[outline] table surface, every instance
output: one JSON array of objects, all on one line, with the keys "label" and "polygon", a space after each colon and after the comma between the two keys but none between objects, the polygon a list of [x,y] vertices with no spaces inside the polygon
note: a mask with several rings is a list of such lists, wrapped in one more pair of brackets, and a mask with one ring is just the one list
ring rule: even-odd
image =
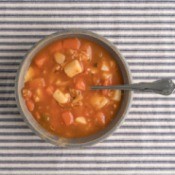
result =
[{"label": "table surface", "polygon": [[45,175],[56,174],[64,175],[71,174],[79,175],[81,174],[108,175],[112,174],[119,175],[141,175],[145,174],[156,175],[161,175],[175,174],[175,96],[174,94],[169,97],[163,97],[159,95],[135,93],[131,109],[129,114],[119,129],[111,136],[103,142],[91,147],[84,149],[64,149],[55,147],[43,141],[31,131],[23,120],[23,116],[20,115],[15,101],[14,88],[14,83],[17,70],[26,53],[32,46],[35,43],[47,35],[65,28],[79,28],[88,29],[102,35],[112,42],[119,48],[129,64],[133,78],[133,82],[148,81],[152,81],[164,77],[168,77],[175,78],[175,1],[171,0],[158,1],[148,0],[128,0],[124,1],[120,0],[101,0],[97,1],[63,0],[58,1],[54,0],[27,0],[23,1],[19,0],[9,1],[0,0],[0,5],[0,174],[15,175],[20,174],[24,175],[31,174]]}]

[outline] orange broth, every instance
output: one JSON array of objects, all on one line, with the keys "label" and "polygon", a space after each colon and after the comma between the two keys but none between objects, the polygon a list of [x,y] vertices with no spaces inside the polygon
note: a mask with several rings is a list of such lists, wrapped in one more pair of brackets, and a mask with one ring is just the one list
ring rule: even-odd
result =
[{"label": "orange broth", "polygon": [[85,39],[77,38],[68,38],[53,42],[38,52],[33,59],[25,77],[25,83],[22,92],[23,98],[24,98],[28,109],[39,124],[48,131],[59,136],[69,138],[75,138],[84,137],[93,134],[106,127],[111,120],[112,120],[120,106],[122,98],[122,92],[118,90],[114,91],[106,90],[90,90],[90,86],[95,85],[113,85],[122,84],[123,80],[117,63],[105,49],[96,43]]}]

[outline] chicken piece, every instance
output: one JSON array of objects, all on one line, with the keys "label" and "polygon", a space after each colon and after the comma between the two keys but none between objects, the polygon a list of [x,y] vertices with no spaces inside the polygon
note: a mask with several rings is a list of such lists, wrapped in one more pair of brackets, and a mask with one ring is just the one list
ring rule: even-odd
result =
[{"label": "chicken piece", "polygon": [[53,97],[58,103],[63,104],[68,103],[70,99],[70,94],[68,93],[64,93],[58,89],[54,92]]},{"label": "chicken piece", "polygon": [[33,78],[34,74],[34,69],[31,67],[30,66],[25,76],[24,80],[25,82],[29,81]]},{"label": "chicken piece", "polygon": [[78,95],[82,94],[81,93],[81,91],[76,89],[70,88],[69,91],[70,91],[70,95],[74,98]]},{"label": "chicken piece", "polygon": [[65,62],[65,55],[59,52],[57,52],[54,54],[54,58],[57,63],[61,65]]},{"label": "chicken piece", "polygon": [[76,122],[80,124],[87,124],[87,122],[85,118],[81,116],[82,117],[78,117],[75,119],[75,123]]},{"label": "chicken piece", "polygon": [[78,60],[74,60],[72,61],[65,66],[64,69],[64,70],[67,75],[67,76],[72,77],[73,77],[78,74],[83,72],[83,68]]},{"label": "chicken piece", "polygon": [[81,106],[82,105],[82,101],[83,97],[80,90],[72,89],[70,89],[70,93],[72,98],[73,98],[72,102],[72,106]]},{"label": "chicken piece", "polygon": [[73,106],[77,105],[78,106],[82,106],[82,101],[83,97],[82,94],[77,95],[73,100],[72,103]]},{"label": "chicken piece", "polygon": [[119,101],[121,100],[121,94],[122,96],[121,91],[122,90],[115,90],[112,94],[112,100]]},{"label": "chicken piece", "polygon": [[93,106],[97,109],[101,109],[102,108],[106,105],[107,105],[108,101],[109,102],[108,98],[107,98],[103,96],[101,96],[97,94],[95,94],[95,95],[91,97],[90,102],[92,105]]}]

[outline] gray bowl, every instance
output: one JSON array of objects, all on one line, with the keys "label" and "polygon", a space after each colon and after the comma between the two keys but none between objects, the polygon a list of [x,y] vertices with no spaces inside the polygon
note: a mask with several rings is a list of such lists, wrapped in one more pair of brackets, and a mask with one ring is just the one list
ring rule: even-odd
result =
[{"label": "gray bowl", "polygon": [[27,54],[25,58],[21,64],[16,77],[16,85],[15,89],[16,97],[17,104],[21,114],[32,130],[38,135],[46,141],[58,146],[65,147],[77,147],[88,146],[97,143],[101,141],[114,132],[119,126],[124,118],[127,114],[131,103],[132,97],[131,92],[124,91],[123,99],[119,110],[113,120],[109,124],[106,128],[94,134],[87,137],[81,138],[69,139],[56,136],[52,134],[47,131],[41,126],[38,123],[33,117],[26,107],[25,102],[21,94],[21,90],[24,85],[24,77],[31,63],[32,59],[37,52],[44,47],[50,43],[56,40],[65,38],[74,37],[78,37],[83,38],[94,41],[108,50],[108,51],[117,62],[121,70],[123,78],[125,84],[131,83],[131,74],[129,70],[128,66],[124,58],[120,53],[118,49],[110,42],[103,37],[89,31],[78,29],[73,29],[71,30],[55,33],[46,37],[36,44]]}]

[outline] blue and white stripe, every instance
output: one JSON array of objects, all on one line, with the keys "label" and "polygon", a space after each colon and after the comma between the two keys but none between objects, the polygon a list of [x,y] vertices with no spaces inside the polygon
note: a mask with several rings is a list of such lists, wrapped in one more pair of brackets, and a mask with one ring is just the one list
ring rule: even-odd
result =
[{"label": "blue and white stripe", "polygon": [[123,124],[114,134],[104,141],[92,147],[84,149],[68,149],[58,148],[46,143],[33,133],[24,122],[18,111],[15,101],[14,88],[14,82],[17,69],[25,54],[31,47],[35,43],[47,35],[65,28],[79,28],[88,29],[104,36],[115,44],[122,52],[129,64],[133,77],[133,82],[146,81],[152,81],[158,78],[167,77],[175,79],[175,0],[139,0],[90,0],[85,1],[75,0],[10,0],[1,0],[0,3],[0,174],[17,175],[22,174],[26,175],[30,174],[47,175],[54,174],[67,175],[74,174],[78,175],[82,174],[107,175],[113,174],[126,175],[143,175],[147,174],[154,175],[175,175],[175,95],[168,97],[163,97],[158,95],[137,93],[135,94],[130,112]]}]

